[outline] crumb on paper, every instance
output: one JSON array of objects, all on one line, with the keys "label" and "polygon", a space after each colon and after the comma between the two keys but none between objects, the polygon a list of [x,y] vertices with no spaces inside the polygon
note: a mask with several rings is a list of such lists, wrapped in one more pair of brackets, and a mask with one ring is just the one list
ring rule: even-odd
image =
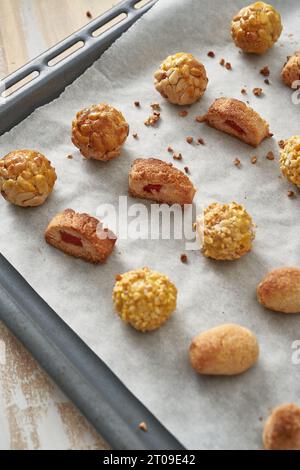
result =
[{"label": "crumb on paper", "polygon": [[258,87],[257,87],[253,89],[253,94],[258,97],[262,95],[263,93],[263,92],[262,88]]},{"label": "crumb on paper", "polygon": [[208,56],[212,58],[216,57],[215,56],[215,55],[214,51],[210,51],[207,53],[207,57]]},{"label": "crumb on paper", "polygon": [[134,106],[136,107],[140,107],[140,102],[138,101],[134,101]]},{"label": "crumb on paper", "polygon": [[268,66],[264,66],[260,71],[260,75],[261,73],[264,77],[268,77],[270,75],[270,71]]},{"label": "crumb on paper", "polygon": [[138,427],[139,427],[139,429],[145,432],[148,432],[148,427],[146,423],[147,422],[141,422]]},{"label": "crumb on paper", "polygon": [[245,94],[247,94],[247,90],[244,88],[241,89],[241,94],[247,95]]},{"label": "crumb on paper", "polygon": [[150,103],[152,104],[150,105],[153,110],[159,111],[161,108],[159,103],[157,102],[152,102],[154,103]]},{"label": "crumb on paper", "polygon": [[266,85],[270,85],[270,80],[267,78],[265,78],[264,82]]},{"label": "crumb on paper", "polygon": [[186,137],[186,141],[188,144],[192,144],[194,139],[193,138],[192,136],[188,136]]},{"label": "crumb on paper", "polygon": [[232,70],[232,66],[230,62],[226,62],[225,67],[227,70]]},{"label": "crumb on paper", "polygon": [[289,198],[293,198],[295,196],[295,192],[291,190],[290,189],[287,193],[287,195]]},{"label": "crumb on paper", "polygon": [[93,17],[91,12],[90,11],[86,11],[86,14],[87,18],[91,19]]},{"label": "crumb on paper", "polygon": [[160,113],[156,112],[155,112],[147,118],[144,122],[145,126],[155,126],[155,125],[160,119]]},{"label": "crumb on paper", "polygon": [[251,162],[253,165],[257,163],[257,158],[258,157],[254,156],[251,158]]},{"label": "crumb on paper", "polygon": [[178,112],[178,115],[181,117],[186,117],[188,115],[188,111],[186,110],[182,110]]},{"label": "crumb on paper", "polygon": [[189,174],[190,170],[189,172],[189,168],[190,167],[186,166],[184,168],[185,173],[188,174]]},{"label": "crumb on paper", "polygon": [[169,153],[173,153],[174,151],[172,147],[170,146],[168,146],[167,150]]},{"label": "crumb on paper", "polygon": [[187,263],[188,259],[186,254],[182,253],[184,254],[181,254],[180,258],[182,263]]},{"label": "crumb on paper", "polygon": [[68,155],[67,156],[68,159],[73,159],[73,155],[70,154]]},{"label": "crumb on paper", "polygon": [[196,116],[195,120],[197,121],[195,122],[201,123],[206,121],[206,115],[200,115]]},{"label": "crumb on paper", "polygon": [[199,145],[205,145],[205,142],[203,138],[198,138],[197,141]]},{"label": "crumb on paper", "polygon": [[225,64],[225,59],[223,58],[221,58],[219,64],[222,66],[226,65]]},{"label": "crumb on paper", "polygon": [[132,136],[134,139],[138,139],[138,134],[137,133],[133,133]]},{"label": "crumb on paper", "polygon": [[235,166],[239,167],[241,163],[241,161],[237,158],[235,158],[234,163]]},{"label": "crumb on paper", "polygon": [[281,149],[283,149],[285,145],[285,141],[284,140],[280,140],[279,142],[278,140],[278,144]]},{"label": "crumb on paper", "polygon": [[174,160],[182,160],[182,155],[183,154],[179,153],[174,152],[173,157]]},{"label": "crumb on paper", "polygon": [[275,159],[274,153],[271,151],[269,151],[266,156],[267,159],[270,160],[270,161]]}]

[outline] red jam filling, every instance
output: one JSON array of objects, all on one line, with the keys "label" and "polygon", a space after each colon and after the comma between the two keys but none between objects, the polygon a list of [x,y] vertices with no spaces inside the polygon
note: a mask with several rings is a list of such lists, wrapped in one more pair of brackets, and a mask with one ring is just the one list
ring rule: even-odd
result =
[{"label": "red jam filling", "polygon": [[226,120],[225,123],[227,125],[240,134],[245,134],[245,131],[233,121],[231,120]]},{"label": "red jam filling", "polygon": [[64,242],[68,244],[72,244],[73,245],[82,247],[83,245],[81,239],[75,236],[63,231],[60,231],[61,239]]},{"label": "red jam filling", "polygon": [[142,189],[146,192],[147,192],[151,193],[155,191],[158,192],[159,192],[162,186],[163,185],[155,184],[149,184]]}]

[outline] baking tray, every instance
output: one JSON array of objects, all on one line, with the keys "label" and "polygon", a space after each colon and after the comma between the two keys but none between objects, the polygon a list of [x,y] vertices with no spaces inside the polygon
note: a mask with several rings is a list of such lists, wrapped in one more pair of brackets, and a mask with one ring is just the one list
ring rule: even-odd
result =
[{"label": "baking tray", "polygon": [[[32,354],[44,369],[81,411],[113,449],[156,450],[185,450],[176,439],[124,385],[116,376],[41,298],[5,258],[0,253],[0,318]],[[2,94],[0,101],[0,135],[6,132],[33,112],[36,108],[49,102],[59,96],[61,92],[99,58],[104,51],[158,0],[152,0],[138,9],[139,0],[126,0],[93,21],[0,82]],[[54,65],[50,65],[58,56],[75,47],[79,43],[84,45]],[[122,20],[97,37],[93,33],[121,16]],[[148,426],[148,432],[141,431],[137,426],[144,421]],[[35,77],[18,88],[18,84],[31,77]],[[16,91],[9,93],[17,87]]]}]

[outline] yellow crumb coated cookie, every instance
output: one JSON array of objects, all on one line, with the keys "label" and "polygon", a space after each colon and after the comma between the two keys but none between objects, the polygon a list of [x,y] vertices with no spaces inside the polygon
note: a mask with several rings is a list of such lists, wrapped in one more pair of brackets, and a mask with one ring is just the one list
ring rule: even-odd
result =
[{"label": "yellow crumb coated cookie", "polygon": [[300,136],[293,136],[288,139],[284,141],[283,147],[280,153],[280,168],[283,174],[289,182],[294,184],[300,187]]},{"label": "yellow crumb coated cookie", "polygon": [[274,7],[263,2],[256,2],[241,9],[238,14],[234,16],[231,25],[231,35],[237,47],[241,48],[244,52],[251,53],[262,54],[272,47],[281,35],[282,29],[281,17]]},{"label": "yellow crumb coated cookie", "polygon": [[177,293],[177,289],[170,281],[167,276],[151,270],[147,268],[130,271],[116,277],[116,283],[113,292],[113,300],[117,311],[122,320],[128,323],[136,329],[143,332],[154,330],[163,325],[168,319],[176,307]]},{"label": "yellow crumb coated cookie", "polygon": [[22,207],[35,207],[43,204],[52,191],[57,178],[55,170],[51,165],[47,158],[39,152],[31,150],[16,150],[3,157],[0,161],[0,191],[3,197],[12,204]]},{"label": "yellow crumb coated cookie", "polygon": [[243,206],[234,202],[227,204],[213,203],[205,209],[203,215],[197,218],[197,228],[202,247],[202,251],[205,256],[211,258],[218,260],[234,260],[239,258],[251,250],[252,246],[252,242],[255,237],[254,226],[252,219]]},{"label": "yellow crumb coated cookie", "polygon": [[192,54],[180,52],[173,55],[168,56],[155,73],[155,87],[158,92],[171,103],[181,105],[188,105],[193,103],[203,96],[207,86],[208,80],[204,65],[195,58]]}]

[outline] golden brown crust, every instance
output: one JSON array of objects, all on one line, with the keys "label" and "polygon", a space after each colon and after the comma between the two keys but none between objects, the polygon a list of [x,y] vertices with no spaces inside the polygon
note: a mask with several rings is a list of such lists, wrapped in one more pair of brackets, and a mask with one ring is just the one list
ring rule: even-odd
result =
[{"label": "golden brown crust", "polygon": [[78,112],[72,124],[72,141],[75,146],[78,147],[81,153],[85,158],[106,161],[110,160],[119,156],[121,148],[125,141],[129,133],[129,126],[126,121],[121,112],[105,103],[101,103],[82,110]]},{"label": "golden brown crust", "polygon": [[189,353],[190,361],[192,366],[198,373],[208,375],[237,375],[247,370],[257,361],[259,354],[259,347],[255,336],[250,330],[235,324],[226,324],[213,328],[198,335],[194,338],[190,346]]},{"label": "golden brown crust", "polygon": [[300,450],[300,407],[292,403],[287,403],[279,406],[274,409],[264,425],[263,438],[264,448],[267,450]]},{"label": "golden brown crust", "polygon": [[260,144],[262,140],[269,136],[269,127],[266,121],[260,117],[258,113],[241,101],[236,99],[228,98],[220,98],[215,100],[211,107],[209,109],[205,117],[206,122],[212,127],[231,135],[234,136],[248,144],[256,147]]},{"label": "golden brown crust", "polygon": [[290,87],[292,87],[293,83],[300,80],[300,51],[294,53],[291,57],[289,57],[283,68],[281,73],[282,79],[285,84]]},{"label": "golden brown crust", "polygon": [[[188,177],[181,171],[173,167],[172,163],[167,163],[155,158],[149,158],[147,159],[138,159],[133,162],[129,176],[129,191],[132,196],[152,200],[163,203],[172,204],[176,203],[182,205],[192,203],[196,190]],[[144,189],[150,186],[155,188],[148,190]]]},{"label": "golden brown crust", "polygon": [[257,288],[257,297],[259,302],[268,309],[284,313],[300,313],[300,268],[286,267],[276,269],[267,274]]},{"label": "golden brown crust", "polygon": [[[105,262],[107,258],[111,253],[116,242],[116,238],[114,238],[113,234],[106,229],[102,229],[101,222],[97,219],[85,213],[80,214],[70,209],[66,209],[65,211],[56,215],[52,220],[48,226],[45,233],[45,238],[47,242],[62,251],[73,256],[81,258],[94,263]],[[63,240],[63,233],[75,238],[75,240],[79,239],[81,244],[77,245]],[[100,238],[101,234],[103,238]]]}]

